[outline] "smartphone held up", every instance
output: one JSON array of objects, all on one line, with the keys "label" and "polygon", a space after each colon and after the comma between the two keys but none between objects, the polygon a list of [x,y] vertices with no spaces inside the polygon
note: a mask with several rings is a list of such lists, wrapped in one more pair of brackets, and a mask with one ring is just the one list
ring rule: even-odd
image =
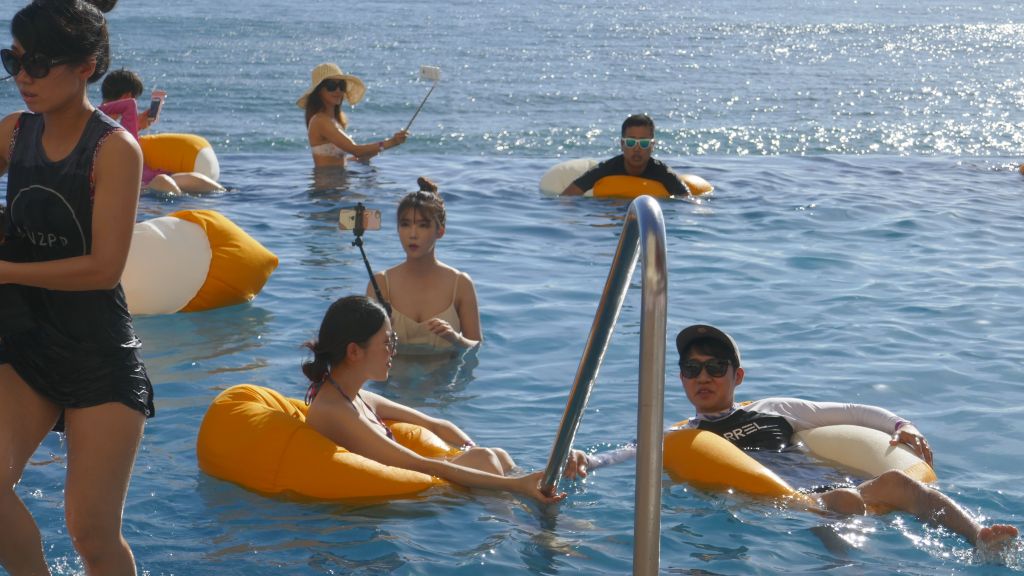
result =
[{"label": "smartphone held up", "polygon": [[166,91],[162,90],[153,90],[151,97],[150,106],[148,110],[148,115],[151,123],[156,123],[164,101],[167,95]]},{"label": "smartphone held up", "polygon": [[353,208],[342,208],[339,212],[339,216],[338,225],[340,230],[353,230],[356,235],[360,235],[363,231],[381,230],[381,211],[377,209],[366,209],[360,204]]}]

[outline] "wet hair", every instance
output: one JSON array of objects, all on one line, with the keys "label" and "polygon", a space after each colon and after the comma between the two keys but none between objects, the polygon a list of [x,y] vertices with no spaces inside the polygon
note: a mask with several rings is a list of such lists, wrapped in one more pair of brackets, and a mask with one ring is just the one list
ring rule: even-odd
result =
[{"label": "wet hair", "polygon": [[388,315],[383,307],[375,301],[361,295],[342,297],[331,304],[324,316],[316,339],[302,344],[313,353],[313,358],[303,363],[301,369],[310,382],[306,397],[307,403],[314,398],[329,374],[331,367],[346,359],[349,343],[355,343],[362,346],[381,329]]},{"label": "wet hair", "polygon": [[140,78],[135,72],[122,68],[120,69],[111,71],[105,76],[101,85],[101,94],[104,101],[109,101],[117,99],[125,93],[129,93],[136,98],[143,92],[143,84]]},{"label": "wet hair", "polygon": [[679,363],[680,367],[688,360],[692,352],[722,360],[728,360],[733,367],[737,367],[733,352],[725,343],[720,340],[709,337],[693,339],[680,353]]},{"label": "wet hair", "polygon": [[[306,101],[305,113],[306,125],[308,126],[313,116],[322,111],[325,111],[327,107],[320,95],[320,90],[324,81],[321,81],[309,95]],[[334,117],[342,127],[343,129],[347,129],[348,123],[347,117],[342,110],[341,105],[334,106]],[[343,92],[347,95],[347,89]]]},{"label": "wet hair", "polygon": [[414,210],[435,223],[439,229],[446,225],[446,211],[444,202],[439,193],[437,185],[424,177],[420,177],[417,181],[420,189],[405,196],[400,202],[397,209],[397,216],[399,220],[407,210]]},{"label": "wet hair", "polygon": [[92,83],[103,77],[109,66],[110,59],[109,36],[106,19],[103,14],[113,9],[118,0],[35,0],[16,13],[11,22],[11,33],[27,53],[40,53],[55,59],[63,59],[65,63],[75,65],[84,63],[95,57],[97,67],[87,82]]},{"label": "wet hair", "polygon": [[626,118],[623,123],[621,129],[621,136],[625,136],[627,129],[631,127],[649,127],[653,136],[655,128],[654,122],[647,114],[635,114]]}]

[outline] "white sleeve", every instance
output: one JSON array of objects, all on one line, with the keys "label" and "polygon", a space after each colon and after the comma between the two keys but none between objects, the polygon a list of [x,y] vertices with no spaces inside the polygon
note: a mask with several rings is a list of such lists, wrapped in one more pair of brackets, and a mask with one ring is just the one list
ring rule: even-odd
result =
[{"label": "white sleeve", "polygon": [[745,408],[749,410],[768,413],[775,413],[786,418],[794,428],[794,432],[824,426],[844,424],[863,426],[891,434],[895,431],[897,424],[905,421],[892,412],[880,407],[862,404],[830,402],[816,402],[793,398],[770,398],[754,402]]},{"label": "white sleeve", "polygon": [[587,456],[588,468],[594,469],[619,463],[636,457],[637,447],[636,443],[631,443],[626,446],[612,451]]}]

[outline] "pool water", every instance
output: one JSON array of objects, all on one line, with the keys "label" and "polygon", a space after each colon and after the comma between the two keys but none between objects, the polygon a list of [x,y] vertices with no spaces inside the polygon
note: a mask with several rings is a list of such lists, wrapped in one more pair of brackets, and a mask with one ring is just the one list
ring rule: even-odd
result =
[{"label": "pool water", "polygon": [[[741,344],[747,376],[737,395],[745,399],[782,395],[882,405],[915,422],[935,448],[938,486],[986,522],[1024,523],[1024,468],[1018,440],[1024,433],[1024,234],[1024,181],[1015,167],[1024,157],[1021,9],[1017,5],[942,2],[855,4],[827,1],[768,9],[746,0],[691,6],[657,0],[640,5],[528,2],[498,6],[470,0],[442,4],[401,2],[341,8],[318,0],[288,9],[273,1],[179,2],[172,11],[152,0],[123,3],[110,16],[115,60],[170,93],[158,130],[201,133],[217,148],[228,193],[196,197],[142,196],[140,220],[194,207],[221,211],[279,256],[282,263],[253,303],[211,311],[135,319],[156,394],[157,415],[147,425],[123,519],[141,574],[622,574],[632,570],[633,463],[598,470],[584,482],[562,483],[570,497],[553,510],[515,496],[444,488],[388,503],[328,503],[264,497],[199,472],[194,441],[205,410],[218,391],[246,381],[302,397],[304,348],[331,300],[365,290],[367,276],[351,234],[337,230],[337,210],[361,202],[384,213],[384,231],[367,233],[364,245],[375,271],[402,261],[393,208],[421,174],[439,182],[448,207],[449,230],[438,246],[440,259],[469,273],[476,282],[486,342],[467,357],[398,356],[389,382],[369,386],[391,398],[456,422],[481,444],[505,447],[527,471],[543,467],[547,460],[627,210],[625,201],[546,197],[536,189],[543,171],[565,158],[610,156],[624,115],[648,110],[659,124],[659,159],[714,183],[716,192],[700,199],[661,201],[668,235],[669,293],[666,425],[691,415],[674,370],[674,333],[698,320],[727,328]],[[1023,571],[1019,546],[995,563],[976,556],[964,540],[902,514],[852,519],[817,516],[671,482],[662,484],[661,572],[676,574],[1008,574]],[[346,171],[313,171],[295,104],[315,63],[331,59],[368,80],[368,98],[350,113],[357,141],[373,141],[403,126],[428,87],[415,78],[419,64],[440,65],[445,76],[404,146]],[[635,438],[640,290],[630,291],[575,442],[578,448],[604,452]],[[53,434],[40,447],[17,489],[41,527],[50,568],[57,574],[83,573],[63,526],[64,446]],[[0,83],[0,112],[22,108],[12,82]],[[826,472],[778,463],[809,482]]]},{"label": "pool water", "polygon": [[[455,421],[481,443],[506,447],[526,470],[544,467],[619,235],[626,202],[543,197],[535,188],[550,159],[471,159],[395,154],[350,170],[342,186],[318,190],[305,155],[227,154],[225,165],[251,166],[251,172],[228,193],[194,198],[144,197],[141,212],[149,216],[186,208],[219,209],[280,256],[282,264],[253,303],[202,313],[137,318],[158,400],[158,415],[148,424],[125,513],[125,531],[144,571],[151,574],[216,573],[539,573],[570,572],[621,573],[631,568],[633,463],[600,469],[584,482],[562,484],[571,495],[555,512],[508,495],[436,489],[416,499],[380,504],[313,503],[263,497],[200,473],[193,448],[200,420],[215,393],[241,381],[269,386],[296,398],[304,393],[301,343],[313,336],[329,301],[365,289],[367,278],[350,233],[336,230],[337,209],[361,201],[384,212],[384,230],[365,234],[365,248],[375,270],[401,261],[392,209],[421,173],[437,178],[448,204],[450,228],[438,247],[441,259],[470,273],[477,284],[486,339],[483,349],[464,358],[397,357],[391,382],[370,387],[417,408]],[[974,512],[995,521],[1019,523],[1022,497],[1014,440],[1021,432],[1019,318],[1024,296],[1017,279],[1021,273],[1017,177],[984,160],[828,156],[807,158],[708,158],[700,170],[717,188],[710,198],[662,202],[668,235],[670,333],[695,320],[728,327],[741,344],[748,376],[738,394],[745,398],[784,395],[881,404],[915,421],[935,446],[939,485]],[[901,515],[846,520],[781,510],[772,505],[674,485],[666,478],[663,490],[662,570],[739,574],[834,569],[844,573],[992,573],[992,565],[976,564],[965,541]],[[639,290],[630,292],[576,440],[582,449],[605,451],[635,436]],[[74,573],[77,560],[63,530],[61,498],[63,470],[58,436],[49,437],[19,489],[41,525],[56,572]],[[691,415],[672,367],[675,360],[669,341],[666,424]],[[970,195],[944,192],[950,185],[973,190]]]}]

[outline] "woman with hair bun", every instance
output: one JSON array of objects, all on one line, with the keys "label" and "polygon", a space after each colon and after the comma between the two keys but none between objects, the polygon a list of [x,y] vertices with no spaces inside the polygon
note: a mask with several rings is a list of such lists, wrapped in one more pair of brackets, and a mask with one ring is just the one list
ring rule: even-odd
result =
[{"label": "woman with hair bun", "polygon": [[103,76],[111,60],[105,12],[113,8],[117,0],[35,0],[16,13],[11,21],[12,45],[0,51],[3,67],[11,75],[29,111],[0,119],[0,173],[8,174],[5,259],[0,261],[0,283],[21,293],[30,319],[26,324],[0,325],[0,564],[12,575],[49,573],[38,526],[14,490],[30,457],[51,429],[66,430],[67,467],[64,496],[67,531],[88,574],[121,575],[137,573],[132,552],[122,534],[122,517],[129,481],[146,419],[154,414],[153,393],[120,282],[134,227],[142,167],[141,149],[129,133],[90,104],[86,87]]},{"label": "woman with hair bun", "polygon": [[[446,212],[444,203],[435,184],[422,176],[418,181],[420,189],[405,196],[399,204],[397,212],[399,238],[406,255],[405,262],[375,275],[382,296],[391,306],[391,320],[403,346],[403,351],[433,352],[472,348],[479,345],[483,338],[475,286],[469,275],[443,263],[437,259],[435,250],[437,241],[445,235]],[[375,292],[371,282],[367,288],[367,296],[374,296]]]},{"label": "woman with hair bun", "polygon": [[[516,492],[548,503],[560,501],[565,495],[544,495],[538,487],[543,471],[521,476],[509,476],[516,466],[513,460],[504,449],[477,447],[466,433],[449,421],[433,417],[363,389],[365,382],[386,380],[396,348],[397,340],[386,312],[380,304],[364,296],[348,296],[335,301],[325,314],[316,340],[305,344],[315,356],[301,367],[309,380],[307,424],[330,440],[352,452],[386,465],[422,472],[466,487]],[[449,459],[434,459],[421,456],[395,441],[385,420],[412,423],[428,429],[449,444],[463,447],[463,453]]]}]

